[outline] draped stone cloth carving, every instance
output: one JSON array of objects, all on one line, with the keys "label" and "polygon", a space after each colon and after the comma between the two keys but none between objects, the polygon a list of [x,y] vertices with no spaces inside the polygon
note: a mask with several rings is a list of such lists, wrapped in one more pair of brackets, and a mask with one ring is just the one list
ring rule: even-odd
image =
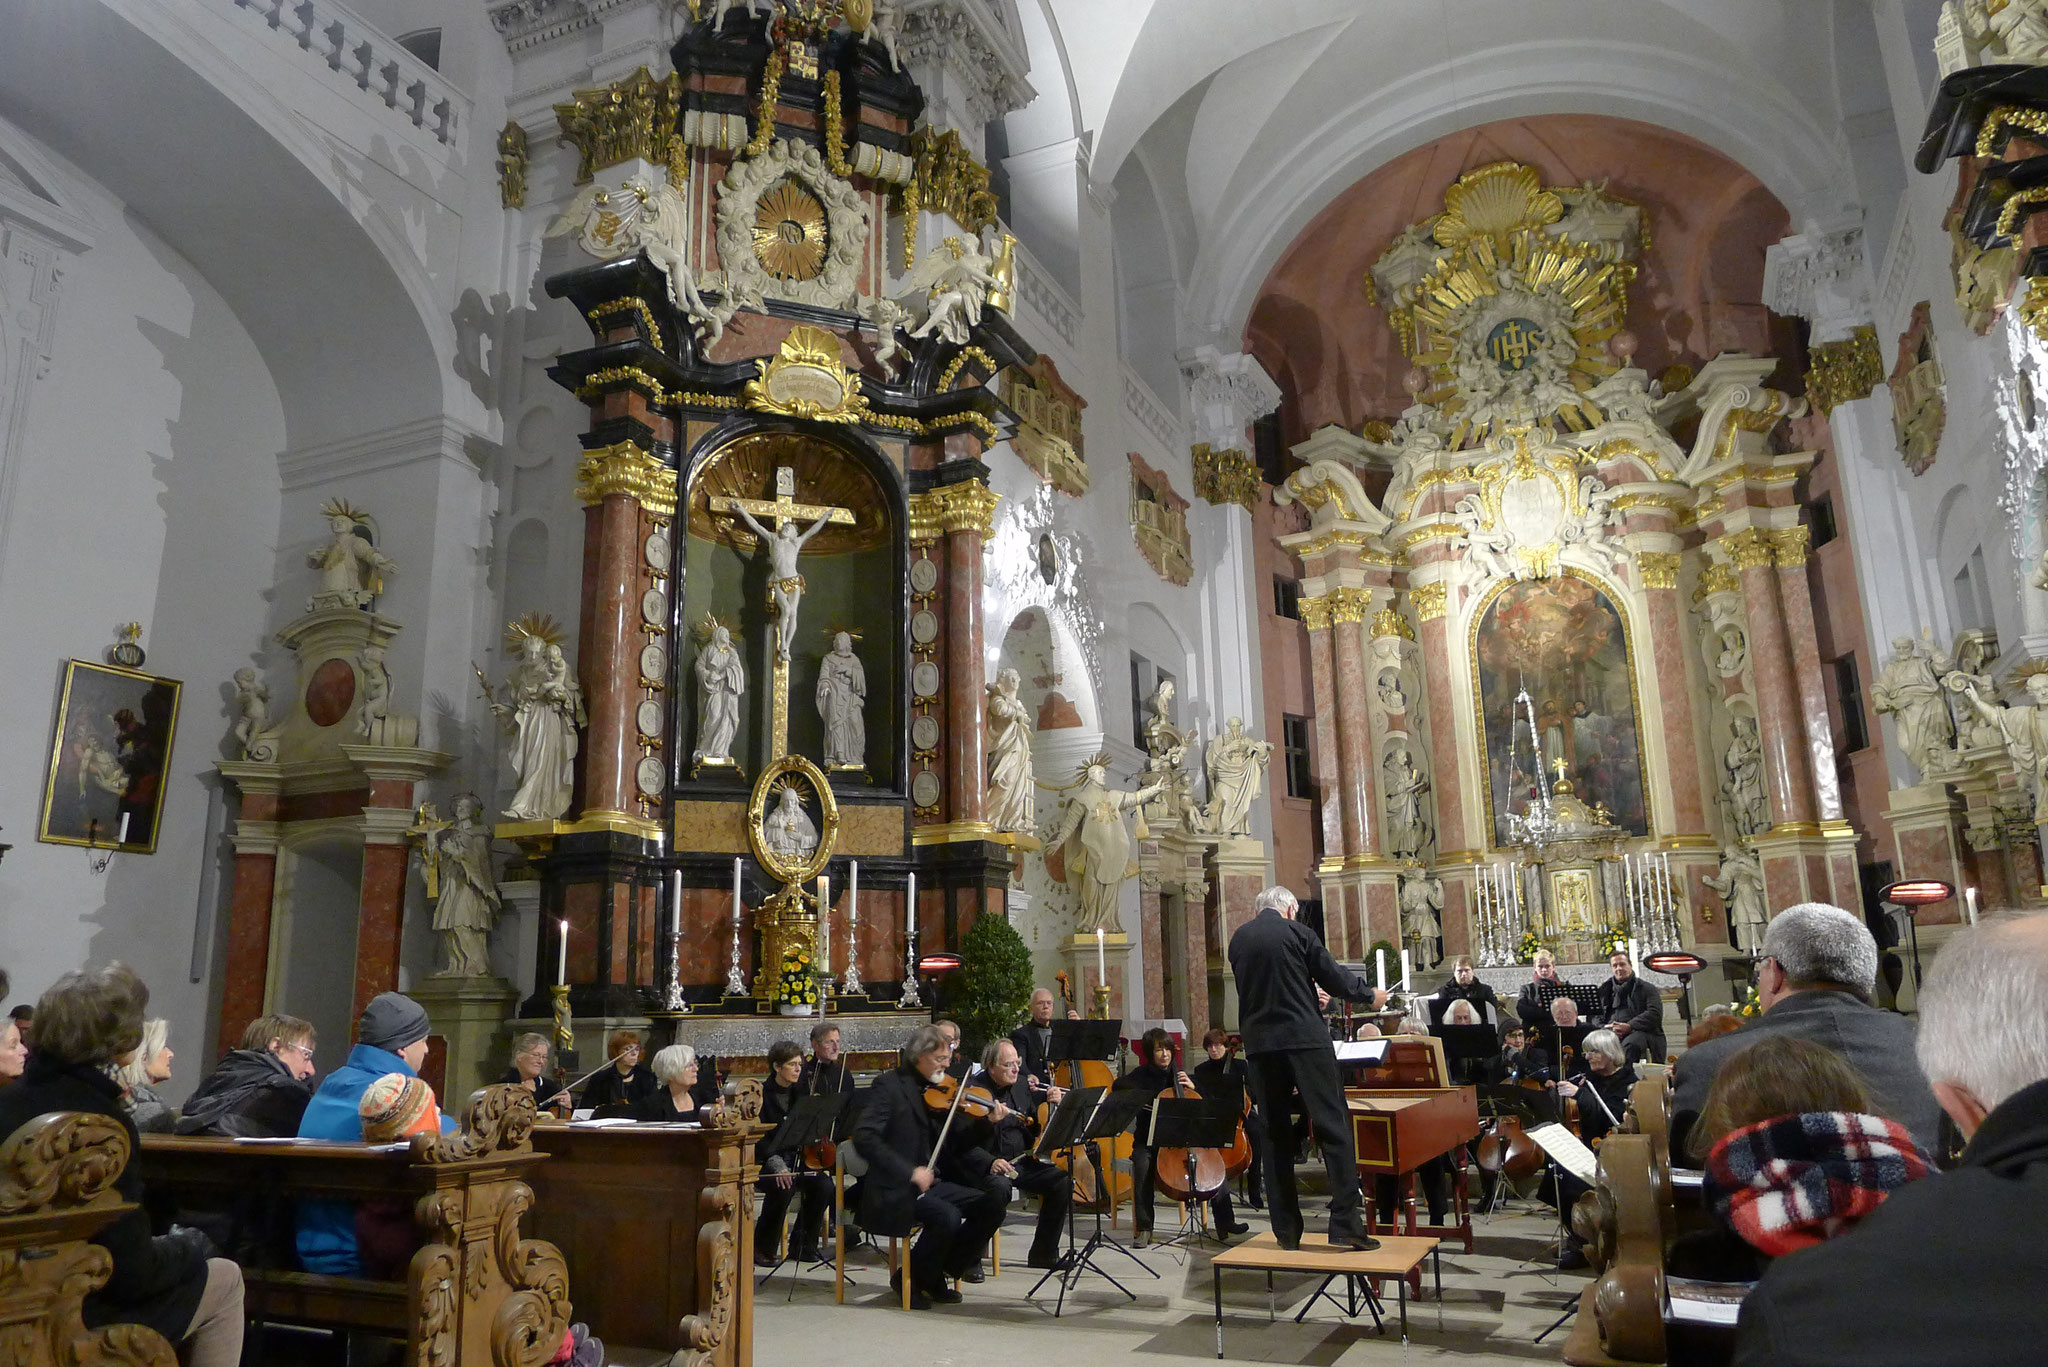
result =
[{"label": "draped stone cloth carving", "polygon": [[1209,803],[1206,814],[1207,829],[1220,834],[1250,834],[1250,809],[1259,793],[1265,769],[1273,748],[1270,742],[1255,740],[1245,732],[1242,718],[1231,717],[1224,733],[1208,745],[1205,758],[1209,784]]},{"label": "draped stone cloth carving", "polygon": [[822,659],[816,693],[817,707],[825,725],[825,760],[827,768],[864,768],[866,748],[864,714],[867,686],[863,664],[852,652],[850,636],[845,631],[835,634],[833,650]]},{"label": "draped stone cloth carving", "polygon": [[989,779],[987,820],[998,831],[1029,832],[1034,824],[1034,782],[1029,711],[1016,697],[1021,677],[1015,669],[1003,669],[989,689],[986,706]]},{"label": "draped stone cloth carving", "polygon": [[1076,900],[1076,933],[1086,935],[1098,930],[1120,933],[1119,897],[1122,884],[1138,872],[1123,814],[1157,795],[1163,785],[1155,782],[1130,793],[1109,788],[1106,765],[1097,760],[1084,766],[1079,783],[1063,798],[1061,819],[1048,846],[1058,848],[1064,857],[1066,881]]},{"label": "draped stone cloth carving", "polygon": [[697,741],[693,754],[693,761],[729,760],[739,724],[739,705],[746,689],[745,664],[739,652],[732,644],[729,629],[722,625],[714,626],[710,641],[700,653],[695,664],[699,702]]}]

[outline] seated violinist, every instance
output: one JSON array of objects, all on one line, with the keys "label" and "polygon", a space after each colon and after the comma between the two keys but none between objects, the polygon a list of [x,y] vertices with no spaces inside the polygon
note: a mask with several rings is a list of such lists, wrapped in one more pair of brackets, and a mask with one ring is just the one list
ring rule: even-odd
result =
[{"label": "seated violinist", "polygon": [[[1621,1041],[1611,1030],[1601,1029],[1584,1036],[1584,1071],[1558,1083],[1555,1090],[1560,1098],[1577,1098],[1580,1137],[1591,1146],[1617,1127],[1627,1108],[1633,1079]],[[1588,1185],[1567,1172],[1557,1179],[1558,1191],[1552,1193],[1547,1182],[1543,1196],[1569,1213]],[[1557,1265],[1561,1271],[1587,1267],[1583,1243],[1575,1233],[1568,1236]]]},{"label": "seated violinist", "polygon": [[[1117,1079],[1112,1090],[1146,1089],[1156,1095],[1172,1093],[1177,1083],[1184,1092],[1197,1091],[1188,1074],[1175,1068],[1175,1052],[1171,1034],[1157,1026],[1144,1034],[1139,1047],[1140,1062]],[[1151,1242],[1154,1219],[1154,1180],[1157,1146],[1148,1143],[1152,1112],[1147,1110],[1136,1120],[1132,1165],[1134,1243],[1141,1247]],[[1229,1237],[1248,1232],[1249,1225],[1236,1222],[1227,1183],[1209,1200],[1218,1236]]]},{"label": "seated violinist", "polygon": [[[1032,1269],[1051,1269],[1058,1263],[1060,1238],[1072,1200],[1073,1180],[1066,1170],[1031,1154],[1038,1139],[1037,1106],[1041,1099],[1056,1106],[1066,1093],[1056,1085],[1043,1094],[1035,1093],[1023,1073],[1018,1050],[1009,1039],[992,1042],[982,1053],[983,1084],[1009,1111],[999,1119],[976,1120],[969,1130],[970,1141],[989,1158],[989,1169],[983,1184],[986,1189],[999,1189],[1005,1207],[1013,1189],[1041,1197],[1034,1237],[1027,1260]],[[962,1276],[971,1283],[982,1279],[977,1266]]]},{"label": "seated violinist", "polygon": [[[945,1131],[946,1111],[928,1104],[927,1091],[945,1082],[953,1048],[936,1025],[914,1029],[901,1049],[899,1066],[878,1077],[869,1089],[852,1140],[869,1167],[861,1185],[860,1225],[872,1235],[907,1237],[915,1224],[923,1229],[909,1257],[910,1303],[915,1310],[962,1300],[946,1282],[977,1267],[1004,1215],[1004,1191],[969,1185],[977,1167],[984,1173],[990,1166],[985,1154],[975,1155],[961,1126]],[[988,1118],[998,1124],[1009,1111],[999,1104]],[[902,1269],[892,1276],[892,1288],[901,1291]]]},{"label": "seated violinist", "polygon": [[1526,1031],[1519,1020],[1510,1020],[1501,1028],[1502,1048],[1500,1053],[1487,1061],[1481,1080],[1488,1085],[1512,1085],[1525,1081],[1539,1081],[1547,1084],[1554,1081],[1547,1056],[1542,1049],[1528,1047]]},{"label": "seated violinist", "polygon": [[660,1086],[649,1066],[642,1060],[643,1048],[640,1032],[630,1029],[619,1029],[608,1033],[605,1049],[612,1066],[601,1070],[591,1077],[582,1094],[581,1107],[594,1110],[599,1107],[629,1105],[640,1101],[653,1094]]},{"label": "seated violinist", "polygon": [[[832,1197],[832,1178],[826,1173],[805,1170],[802,1149],[792,1148],[757,1154],[761,1169],[759,1181],[760,1207],[754,1236],[755,1265],[774,1268],[782,1261],[779,1255],[784,1222],[793,1197],[801,1198],[789,1257],[802,1264],[822,1261],[820,1241],[825,1211]],[[778,1041],[768,1049],[769,1077],[764,1085],[761,1123],[772,1129],[784,1120],[804,1093],[799,1082],[804,1061],[798,1046],[791,1041]]]},{"label": "seated violinist", "polygon": [[546,1035],[528,1031],[516,1037],[513,1043],[512,1066],[496,1080],[501,1084],[519,1085],[535,1095],[537,1107],[566,1116],[573,1102],[567,1090],[546,1086],[542,1081],[550,1060],[550,1041]]}]

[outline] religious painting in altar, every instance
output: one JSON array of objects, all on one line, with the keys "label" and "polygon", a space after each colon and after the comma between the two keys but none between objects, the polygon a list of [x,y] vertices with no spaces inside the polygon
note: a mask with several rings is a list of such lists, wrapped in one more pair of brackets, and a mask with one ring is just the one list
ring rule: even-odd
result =
[{"label": "religious painting in altar", "polygon": [[751,779],[784,750],[809,757],[837,780],[898,788],[905,595],[903,509],[899,477],[876,450],[855,443],[787,429],[745,433],[703,456],[690,474],[683,593],[684,638],[676,678],[677,734],[687,738],[684,774],[702,781]]},{"label": "religious painting in altar", "polygon": [[68,660],[65,669],[38,838],[44,842],[118,847],[133,852],[154,853],[165,793],[165,784],[182,686],[178,681],[86,661]]},{"label": "religious painting in altar", "polygon": [[[1473,657],[1487,764],[1489,803],[1496,845],[1508,844],[1508,813],[1522,813],[1537,794],[1537,783],[1555,784],[1559,758],[1578,796],[1590,807],[1606,809],[1614,825],[1636,834],[1648,833],[1639,728],[1628,632],[1618,607],[1595,583],[1568,570],[1555,578],[1510,581],[1483,607],[1473,636]],[[1529,693],[1547,774],[1535,774],[1526,713],[1516,705],[1517,694]]]}]

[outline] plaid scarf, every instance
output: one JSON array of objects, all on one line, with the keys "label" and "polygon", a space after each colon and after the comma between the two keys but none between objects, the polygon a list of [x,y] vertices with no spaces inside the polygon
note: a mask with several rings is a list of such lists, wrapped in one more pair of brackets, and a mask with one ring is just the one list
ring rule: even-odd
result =
[{"label": "plaid scarf", "polygon": [[1719,1218],[1747,1242],[1768,1256],[1777,1257],[1835,1236],[1875,1210],[1891,1192],[1928,1174],[1931,1165],[1903,1128],[1879,1116],[1839,1112],[1815,1112],[1782,1116],[1733,1131],[1713,1147],[1706,1164],[1706,1192]]}]

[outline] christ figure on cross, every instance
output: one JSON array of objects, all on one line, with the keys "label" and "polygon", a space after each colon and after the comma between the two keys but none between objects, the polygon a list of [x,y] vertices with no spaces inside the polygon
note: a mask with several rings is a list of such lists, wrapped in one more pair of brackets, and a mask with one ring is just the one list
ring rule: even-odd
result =
[{"label": "christ figure on cross", "polygon": [[743,504],[734,500],[733,509],[766,546],[770,560],[770,595],[777,611],[777,648],[779,660],[788,661],[797,626],[797,617],[805,583],[798,569],[798,560],[803,546],[832,520],[829,515],[821,516],[800,532],[793,520],[781,521],[773,532],[758,522]]}]

